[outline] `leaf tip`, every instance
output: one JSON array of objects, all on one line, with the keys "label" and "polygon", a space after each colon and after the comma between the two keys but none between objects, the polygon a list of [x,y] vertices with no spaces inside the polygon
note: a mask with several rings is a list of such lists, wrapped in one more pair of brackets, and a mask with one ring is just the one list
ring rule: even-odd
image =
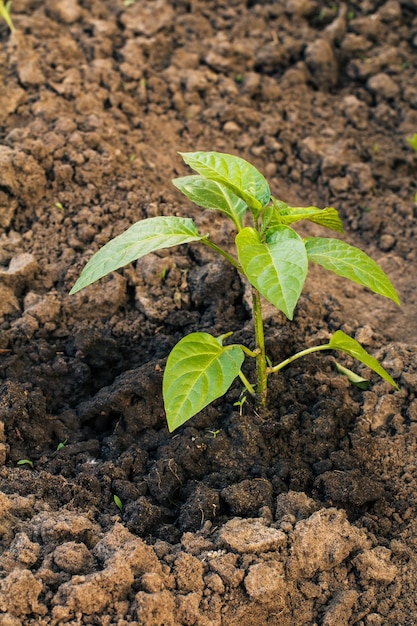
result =
[{"label": "leaf tip", "polygon": [[69,292],[70,297],[71,296],[73,295],[82,289],[83,288],[78,286],[78,280],[73,286]]}]

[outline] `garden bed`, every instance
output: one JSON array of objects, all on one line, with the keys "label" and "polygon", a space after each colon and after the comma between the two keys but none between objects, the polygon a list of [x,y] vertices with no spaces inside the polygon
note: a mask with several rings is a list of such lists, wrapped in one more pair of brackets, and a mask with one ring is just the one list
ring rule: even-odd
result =
[{"label": "garden bed", "polygon": [[[416,0],[351,2],[339,6],[307,0],[278,1],[156,0],[125,6],[121,0],[13,0],[14,33],[0,23],[0,352],[2,381],[0,395],[0,626],[36,625],[271,626],[411,625],[417,623],[417,489],[416,218],[417,156],[406,140],[417,131],[417,7]],[[334,355],[319,354],[296,362],[272,379],[267,410],[258,412],[250,401],[238,406],[241,389],[236,383],[226,395],[171,435],[166,426],[160,384],[169,349],[186,333],[201,330],[217,335],[233,330],[235,341],[254,342],[247,288],[233,269],[196,244],[157,252],[72,296],[67,295],[88,258],[111,238],[141,218],[159,215],[192,215],[200,228],[224,247],[233,233],[223,217],[194,207],[170,184],[173,177],[189,174],[177,151],[213,150],[235,154],[249,160],[269,179],[273,195],[295,206],[335,206],[344,220],[346,241],[362,249],[381,264],[399,293],[403,307],[314,268],[292,321],[264,306],[267,348],[274,362],[325,340],[338,328],[355,337],[378,359],[399,384],[399,392],[345,357],[338,359],[373,381],[368,390],[357,389],[336,371]],[[300,226],[303,234],[322,234],[320,227]]]}]

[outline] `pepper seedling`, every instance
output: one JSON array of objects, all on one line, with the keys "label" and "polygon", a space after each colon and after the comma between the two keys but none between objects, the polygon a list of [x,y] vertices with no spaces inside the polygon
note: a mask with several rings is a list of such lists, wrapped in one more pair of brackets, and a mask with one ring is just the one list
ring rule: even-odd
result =
[{"label": "pepper seedling", "polygon": [[[253,165],[239,157],[217,152],[180,153],[183,159],[197,174],[174,179],[173,184],[199,207],[219,211],[232,220],[236,231],[234,255],[218,245],[207,235],[199,232],[193,220],[187,217],[167,216],[152,217],[138,222],[102,247],[88,262],[70,293],[74,294],[107,274],[141,258],[151,252],[185,243],[199,242],[217,252],[248,280],[252,288],[252,307],[256,344],[253,350],[244,345],[224,342],[233,334],[228,332],[219,337],[203,332],[194,332],[181,339],[174,347],[168,357],[163,377],[163,395],[168,427],[171,432],[186,422],[214,400],[224,395],[236,378],[240,379],[249,394],[255,396],[260,408],[266,405],[268,377],[300,357],[319,351],[337,350],[356,358],[398,389],[392,377],[357,341],[340,330],[335,331],[328,343],[308,348],[274,365],[266,355],[262,311],[262,297],[270,302],[290,320],[302,292],[310,262],[318,264],[337,275],[348,279],[400,304],[398,296],[388,277],[376,262],[360,250],[336,238],[314,237],[302,238],[291,225],[303,220],[308,220],[339,233],[343,233],[343,227],[336,208],[294,207],[272,196],[266,179]],[[245,357],[256,359],[257,382],[252,384],[241,370]]]}]

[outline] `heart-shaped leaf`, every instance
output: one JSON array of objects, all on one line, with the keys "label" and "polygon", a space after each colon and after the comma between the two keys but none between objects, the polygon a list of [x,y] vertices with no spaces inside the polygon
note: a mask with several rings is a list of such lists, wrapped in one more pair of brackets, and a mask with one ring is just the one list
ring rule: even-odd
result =
[{"label": "heart-shaped leaf", "polygon": [[270,190],[267,181],[255,167],[242,158],[227,154],[215,152],[195,152],[191,153],[180,153],[183,159],[193,170],[197,172],[205,178],[214,180],[228,188],[248,205],[256,217],[258,216],[263,207],[267,205],[270,199]]},{"label": "heart-shaped leaf", "polygon": [[192,219],[172,216],[161,216],[143,220],[138,222],[103,246],[87,263],[70,292],[73,294],[108,274],[148,254],[157,250],[195,241],[199,241],[204,238],[199,233]]},{"label": "heart-shaped leaf", "polygon": [[371,369],[398,390],[398,386],[393,379],[384,368],[380,365],[378,361],[365,350],[358,341],[350,337],[342,331],[338,330],[332,336],[328,345],[333,349],[339,350],[353,357]]},{"label": "heart-shaped leaf", "polygon": [[221,339],[217,339],[208,333],[198,332],[188,335],[178,342],[169,355],[166,366],[163,379],[163,394],[168,426],[170,432],[179,427],[213,401],[224,394],[238,375],[244,359],[244,351],[238,346],[222,346]]},{"label": "heart-shaped leaf", "polygon": [[305,245],[309,261],[316,263],[338,275],[349,279],[368,288],[374,292],[389,298],[399,305],[400,303],[398,296],[392,284],[387,276],[380,266],[372,259],[362,251],[340,240],[329,238],[309,238],[305,240]]},{"label": "heart-shaped leaf", "polygon": [[221,211],[230,217],[239,231],[242,226],[242,220],[247,208],[247,204],[227,187],[214,180],[211,180],[198,175],[177,178],[172,181],[174,185],[192,201],[199,206],[208,209]]},{"label": "heart-shaped leaf", "polygon": [[273,231],[269,231],[265,243],[261,239],[259,234],[254,228],[245,228],[237,235],[236,239],[239,261],[250,283],[270,302],[283,312],[291,320],[293,316],[293,312],[302,291],[307,273],[308,263],[304,243],[300,236],[290,227],[282,225],[276,227]]}]

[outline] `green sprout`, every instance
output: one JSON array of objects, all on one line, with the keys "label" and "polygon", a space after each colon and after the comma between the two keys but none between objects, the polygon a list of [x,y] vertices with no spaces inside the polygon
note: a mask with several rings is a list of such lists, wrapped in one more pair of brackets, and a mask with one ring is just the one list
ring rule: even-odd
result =
[{"label": "green sprout", "polygon": [[25,465],[29,465],[32,469],[34,466],[33,461],[32,461],[29,459],[22,459],[18,461],[17,460],[17,465],[20,466]]},{"label": "green sprout", "polygon": [[417,133],[416,133],[411,137],[409,137],[406,139],[407,141],[412,147],[416,152],[417,150]]},{"label": "green sprout", "polygon": [[11,16],[11,4],[12,4],[11,0],[10,0],[5,3],[4,0],[0,0],[0,18],[2,18],[12,33],[15,29]]},{"label": "green sprout", "polygon": [[[343,227],[336,208],[294,207],[272,196],[267,181],[255,167],[242,158],[217,152],[180,153],[183,159],[197,174],[174,179],[172,184],[199,207],[221,212],[231,220],[236,232],[234,254],[223,248],[204,233],[200,233],[191,217],[159,216],[139,221],[102,247],[87,263],[70,293],[74,294],[111,272],[158,250],[192,242],[199,242],[223,257],[251,285],[255,348],[236,343],[227,343],[232,331],[216,337],[206,332],[194,332],[182,338],[174,347],[168,357],[163,377],[163,396],[168,427],[171,432],[186,422],[212,402],[224,395],[236,378],[240,380],[247,393],[253,396],[259,410],[266,406],[268,378],[299,358],[320,351],[336,350],[351,356],[370,368],[397,389],[396,383],[384,368],[355,340],[339,329],[332,335],[328,343],[307,348],[274,365],[266,354],[261,299],[267,300],[291,321],[303,289],[310,263],[316,264],[392,300],[399,305],[399,298],[389,279],[380,266],[361,250],[336,238],[318,237],[302,238],[291,225],[305,219],[339,233],[343,233]],[[251,382],[241,370],[246,358],[256,360],[256,381]]]},{"label": "green sprout", "polygon": [[[416,152],[417,152],[417,133],[416,133],[411,137],[407,138],[407,141]],[[414,196],[414,203],[417,203],[417,192]]]},{"label": "green sprout", "polygon": [[239,407],[239,413],[241,417],[243,413],[243,406],[244,404],[247,400],[247,396],[243,393],[242,392],[240,399],[233,404],[233,406],[235,406]]},{"label": "green sprout", "polygon": [[120,511],[121,512],[123,512],[123,505],[121,499],[115,494],[113,497],[114,502]]},{"label": "green sprout", "polygon": [[68,439],[66,439],[61,442],[59,442],[57,446],[56,451],[60,451],[61,450],[67,445],[68,441]]}]

